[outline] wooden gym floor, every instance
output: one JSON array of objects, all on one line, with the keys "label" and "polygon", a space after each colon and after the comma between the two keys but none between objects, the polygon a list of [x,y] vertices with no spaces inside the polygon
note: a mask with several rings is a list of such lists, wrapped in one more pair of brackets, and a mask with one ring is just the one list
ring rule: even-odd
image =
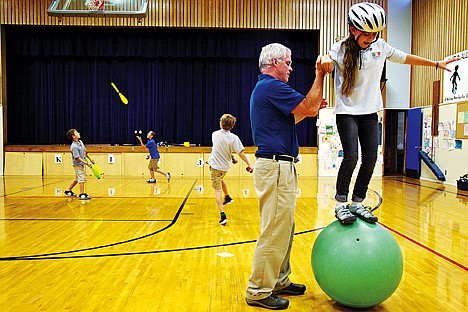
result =
[{"label": "wooden gym floor", "polygon": [[[257,202],[252,179],[227,178],[228,187],[235,202],[225,207],[229,221],[228,226],[220,226],[210,180],[198,178],[175,178],[169,183],[159,174],[156,185],[148,185],[143,178],[106,178],[99,180],[89,177],[85,191],[94,198],[88,202],[68,198],[62,194],[73,177],[3,177],[0,209],[0,311],[267,311],[245,305],[245,288],[250,274],[254,245],[259,229]],[[401,247],[404,259],[404,274],[399,287],[389,299],[368,311],[468,311],[468,193],[457,192],[456,187],[401,177],[372,179],[366,205],[374,205],[379,201],[375,191],[383,196],[383,203],[376,212],[380,223],[391,231]],[[334,220],[334,178],[300,179],[296,213],[296,234],[292,254],[292,281],[306,284],[307,290],[303,296],[291,297],[289,311],[355,311],[334,302],[320,289],[313,276],[310,259],[313,243],[322,228]]]}]

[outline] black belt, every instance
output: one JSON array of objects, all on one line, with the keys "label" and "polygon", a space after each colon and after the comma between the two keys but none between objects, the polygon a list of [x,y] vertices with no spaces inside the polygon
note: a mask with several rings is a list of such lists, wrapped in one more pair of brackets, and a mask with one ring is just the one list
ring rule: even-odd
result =
[{"label": "black belt", "polygon": [[293,157],[288,155],[270,155],[260,154],[255,156],[259,157],[257,158],[262,158],[271,159],[274,161],[279,161],[279,160],[292,162],[297,163],[298,161],[297,157]]}]

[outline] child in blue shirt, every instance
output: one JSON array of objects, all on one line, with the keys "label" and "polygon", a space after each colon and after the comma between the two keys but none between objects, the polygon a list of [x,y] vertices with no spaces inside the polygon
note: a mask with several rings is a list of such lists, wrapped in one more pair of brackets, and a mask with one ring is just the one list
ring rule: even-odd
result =
[{"label": "child in blue shirt", "polygon": [[150,155],[150,161],[148,167],[150,174],[151,178],[146,182],[151,183],[155,183],[156,181],[154,174],[154,172],[164,175],[169,182],[171,177],[169,172],[165,172],[159,169],[158,163],[160,158],[160,155],[158,151],[156,142],[154,140],[155,132],[150,130],[147,134],[147,140],[146,146],[142,141],[141,136],[136,136],[140,142],[141,146],[148,148]]}]

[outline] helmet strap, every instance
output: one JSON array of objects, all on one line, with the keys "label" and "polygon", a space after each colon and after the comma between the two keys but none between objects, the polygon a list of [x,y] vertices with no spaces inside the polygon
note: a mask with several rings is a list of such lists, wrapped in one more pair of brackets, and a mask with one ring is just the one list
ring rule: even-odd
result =
[{"label": "helmet strap", "polygon": [[[363,32],[358,29],[355,27],[351,25],[350,24],[349,30],[355,41],[358,41],[359,37],[361,36]],[[355,35],[352,29],[354,29],[354,31],[358,31],[361,32],[357,35]]]},{"label": "helmet strap", "polygon": [[375,38],[372,42],[371,44],[376,42],[379,38],[380,36],[380,32],[378,32]]}]

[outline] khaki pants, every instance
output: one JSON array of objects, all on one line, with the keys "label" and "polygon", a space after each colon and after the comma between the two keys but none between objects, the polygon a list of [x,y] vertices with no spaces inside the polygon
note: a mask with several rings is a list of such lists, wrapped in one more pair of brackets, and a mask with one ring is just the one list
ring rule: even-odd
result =
[{"label": "khaki pants", "polygon": [[286,161],[274,161],[270,159],[258,158],[255,164],[254,175],[254,185],[259,199],[260,221],[260,233],[255,247],[252,271],[246,291],[246,298],[256,300],[260,300],[269,296],[273,290],[279,290],[288,286],[291,282],[288,277],[291,272],[290,263],[290,255],[294,233],[294,214],[296,202],[297,178],[295,163]]}]

